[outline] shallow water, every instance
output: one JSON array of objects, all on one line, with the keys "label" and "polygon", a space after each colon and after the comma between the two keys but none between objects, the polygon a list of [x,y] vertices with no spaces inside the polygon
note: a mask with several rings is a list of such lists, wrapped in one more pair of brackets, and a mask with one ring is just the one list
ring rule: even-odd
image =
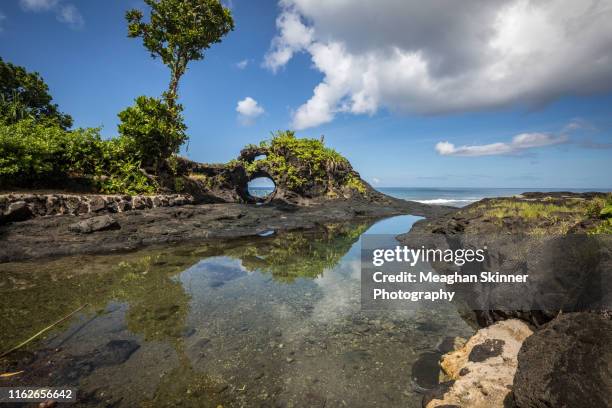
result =
[{"label": "shallow water", "polygon": [[86,303],[85,311],[0,363],[1,372],[24,370],[22,374],[3,381],[4,385],[71,385],[78,388],[81,405],[98,406],[316,406],[389,406],[420,407],[419,389],[433,386],[437,377],[438,345],[449,336],[469,337],[473,332],[452,307],[437,310],[370,312],[360,311],[359,238],[364,232],[398,234],[408,230],[417,217],[401,216],[374,223],[336,224],[314,231],[271,234],[247,240],[149,249],[127,254],[73,257],[43,262],[0,264],[0,283],[2,330],[0,350],[5,350]]}]

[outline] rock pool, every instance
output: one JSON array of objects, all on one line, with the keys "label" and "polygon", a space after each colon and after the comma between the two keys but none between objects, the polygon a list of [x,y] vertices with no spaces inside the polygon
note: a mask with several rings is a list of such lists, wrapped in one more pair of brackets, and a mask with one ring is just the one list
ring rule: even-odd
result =
[{"label": "rock pool", "polygon": [[254,238],[222,242],[161,247],[121,254],[69,257],[51,260],[0,264],[1,326],[0,351],[6,350],[86,303],[84,310],[38,339],[0,361],[0,372],[24,372],[1,380],[1,386],[42,385],[69,385],[77,389],[81,406],[196,406],[364,407],[381,406],[420,407],[422,389],[433,386],[436,381],[440,344],[450,336],[469,337],[474,332],[451,306],[434,310],[367,312],[360,311],[360,236],[365,233],[396,234],[406,232],[419,217],[399,216],[376,222],[367,221],[328,225],[317,230],[266,234]]}]

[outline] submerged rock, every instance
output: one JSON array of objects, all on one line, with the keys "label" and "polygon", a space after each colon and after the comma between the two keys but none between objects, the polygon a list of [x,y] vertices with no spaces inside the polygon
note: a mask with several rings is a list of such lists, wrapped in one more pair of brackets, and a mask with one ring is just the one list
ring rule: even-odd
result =
[{"label": "submerged rock", "polygon": [[426,408],[454,406],[476,408],[503,408],[511,396],[512,384],[517,365],[517,355],[524,340],[533,333],[531,329],[524,323],[519,320],[513,319],[495,324],[479,331],[466,342],[464,346],[443,356],[440,364],[449,381],[443,383],[425,396],[423,402]]},{"label": "submerged rock", "polygon": [[600,408],[609,407],[612,400],[612,321],[600,315],[589,313],[572,313],[559,316],[526,340],[518,355],[518,367],[514,380],[514,396],[518,408],[554,407],[581,407]]}]

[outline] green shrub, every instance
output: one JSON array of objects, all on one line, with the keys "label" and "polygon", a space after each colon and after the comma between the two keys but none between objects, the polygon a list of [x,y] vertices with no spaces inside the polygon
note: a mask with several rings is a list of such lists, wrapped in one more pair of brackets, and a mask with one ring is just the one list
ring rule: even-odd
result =
[{"label": "green shrub", "polygon": [[99,189],[102,193],[112,194],[116,193],[129,194],[150,194],[155,192],[158,186],[155,182],[147,177],[141,169],[141,163],[133,140],[123,137],[119,137],[101,142],[100,151],[101,155],[93,172]]},{"label": "green shrub", "polygon": [[597,218],[602,210],[602,209],[605,204],[603,200],[598,198],[595,198],[587,203],[585,210],[585,215],[588,217],[593,218]]},{"label": "green shrub", "polygon": [[11,124],[0,124],[0,180],[10,184],[26,184],[38,181],[48,184],[51,180],[75,176],[90,176],[102,193],[151,193],[155,191],[156,186],[140,169],[140,162],[133,141],[122,137],[109,140],[102,140],[99,134],[99,129],[77,129],[73,131],[67,131],[55,124],[43,123],[30,119]]},{"label": "green shrub", "polygon": [[118,114],[121,121],[118,127],[119,132],[122,136],[131,140],[140,158],[145,166],[154,167],[157,171],[172,154],[178,153],[180,146],[188,139],[185,133],[186,127],[180,114],[181,109],[180,104],[171,109],[167,103],[155,98],[140,96],[135,100],[135,104]]},{"label": "green shrub", "polygon": [[97,129],[79,129],[72,131],[65,131],[57,125],[46,125],[30,119],[7,125],[5,124],[0,125],[0,177],[15,177],[26,181],[63,175],[73,171],[81,173],[93,172],[96,166],[96,158],[99,152],[101,140]]},{"label": "green shrub", "polygon": [[100,191],[107,194],[151,194],[156,191],[157,185],[153,182],[144,174],[141,171],[139,162],[131,160],[114,160],[108,171],[108,175],[97,178]]}]

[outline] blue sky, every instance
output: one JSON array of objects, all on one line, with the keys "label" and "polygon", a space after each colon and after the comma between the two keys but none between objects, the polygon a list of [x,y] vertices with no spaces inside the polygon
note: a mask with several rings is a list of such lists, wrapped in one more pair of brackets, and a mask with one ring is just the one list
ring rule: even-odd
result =
[{"label": "blue sky", "polygon": [[[452,14],[446,23],[435,20],[445,17],[438,12],[419,9],[419,2],[401,2],[402,11],[422,13],[423,25],[408,32],[385,30],[390,24],[384,18],[397,18],[397,0],[379,1],[380,17],[364,30],[376,33],[365,38],[355,26],[372,12],[356,6],[353,16],[343,10],[341,2],[327,1],[312,9],[313,0],[258,1],[232,0],[231,5],[237,29],[208,51],[204,60],[192,62],[179,90],[190,138],[186,156],[202,162],[223,162],[234,158],[246,143],[258,143],[276,129],[298,128],[298,137],[318,137],[324,134],[326,143],[346,156],[366,180],[377,186],[576,188],[611,188],[610,167],[612,160],[612,92],[607,71],[588,68],[612,61],[612,35],[604,23],[597,32],[598,15],[587,16],[588,30],[571,45],[555,37],[555,22],[550,22],[550,31],[537,33],[547,48],[554,50],[545,63],[530,65],[538,49],[525,49],[525,40],[503,25],[505,14],[523,15],[525,33],[533,26],[542,27],[526,9],[491,10],[462,26]],[[74,117],[76,126],[102,126],[105,138],[116,135],[117,113],[131,104],[137,95],[159,96],[166,88],[170,72],[160,61],[151,59],[139,40],[127,38],[124,14],[129,7],[143,7],[138,0],[14,0],[0,3],[0,57],[42,74],[61,109]],[[479,19],[498,22],[500,47],[526,57],[519,66],[513,56],[501,60],[505,65],[499,67],[482,59],[492,51],[481,47],[472,32]],[[426,31],[437,24],[446,24],[457,38],[465,37],[460,50],[447,43],[454,39]],[[562,0],[550,2],[558,8],[544,9],[537,15],[557,16],[564,6]],[[517,67],[503,82],[489,72],[502,72],[509,67]],[[584,50],[589,61],[572,59],[577,50]],[[238,102],[252,98],[241,106],[248,117],[237,113]]]}]

